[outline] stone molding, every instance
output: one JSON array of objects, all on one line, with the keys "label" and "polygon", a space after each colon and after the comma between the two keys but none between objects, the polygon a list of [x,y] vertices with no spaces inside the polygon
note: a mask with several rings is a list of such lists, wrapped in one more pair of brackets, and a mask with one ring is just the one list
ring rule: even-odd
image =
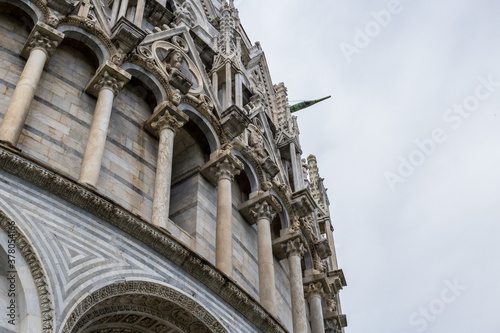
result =
[{"label": "stone molding", "polygon": [[[181,327],[182,317],[187,318],[194,317],[198,320],[191,319],[190,325],[202,323],[206,327],[213,333],[227,333],[227,331],[219,321],[209,312],[197,302],[178,291],[168,287],[151,282],[137,281],[126,281],[108,285],[94,292],[81,301],[68,316],[61,333],[79,332],[83,327],[92,318],[85,318],[93,313],[91,310],[93,307],[113,298],[122,298],[122,302],[115,302],[122,305],[120,311],[125,311],[138,310],[138,306],[149,304],[157,304],[163,302],[171,303],[174,307],[173,321],[161,314],[160,307],[156,307],[155,312],[148,311],[143,307],[139,310],[161,318],[188,333],[188,327]],[[125,303],[123,298],[128,295],[135,295],[133,305]],[[79,319],[88,319],[82,321]]]},{"label": "stone molding", "polygon": [[239,286],[219,271],[216,267],[182,244],[164,231],[154,226],[138,216],[134,215],[116,203],[99,194],[92,189],[62,175],[48,166],[42,166],[40,162],[34,160],[7,147],[0,147],[0,169],[10,173],[42,189],[52,193],[120,229],[134,237],[170,260],[209,288],[237,310],[263,332],[274,333],[287,333],[286,329],[251,296]]},{"label": "stone molding", "polygon": [[53,322],[54,314],[50,291],[49,292],[47,281],[47,276],[37,255],[33,249],[29,241],[14,223],[15,232],[9,231],[8,227],[12,226],[11,222],[13,221],[4,212],[0,210],[0,227],[9,234],[14,234],[13,238],[18,249],[25,260],[27,265],[29,268],[35,284],[36,286],[41,313],[42,325],[42,333],[53,333]]},{"label": "stone molding", "polygon": [[51,27],[44,23],[40,22],[35,25],[30,34],[27,41],[20,54],[24,58],[28,59],[31,51],[35,49],[39,49],[46,53],[47,57],[46,63],[48,62],[63,39],[64,38],[64,34]]},{"label": "stone molding", "polygon": [[98,98],[99,92],[103,89],[111,89],[116,97],[126,83],[131,79],[131,75],[119,67],[109,61],[107,61],[97,69],[96,73],[88,84],[84,91]]}]

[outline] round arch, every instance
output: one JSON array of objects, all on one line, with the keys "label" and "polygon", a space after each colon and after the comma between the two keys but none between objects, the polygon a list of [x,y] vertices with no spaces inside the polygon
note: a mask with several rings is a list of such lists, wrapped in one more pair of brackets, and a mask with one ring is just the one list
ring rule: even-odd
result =
[{"label": "round arch", "polygon": [[137,280],[128,281],[109,284],[95,291],[81,300],[66,317],[61,333],[93,333],[108,326],[123,328],[125,330],[140,327],[140,333],[151,333],[163,327],[173,329],[175,333],[193,332],[214,333],[228,333],[224,327],[207,309],[190,297],[175,288],[153,282]]},{"label": "round arch", "polygon": [[97,37],[93,35],[81,28],[76,26],[68,25],[64,24],[59,26],[58,26],[57,30],[65,34],[65,39],[67,38],[82,42],[83,43],[94,52],[94,54],[98,60],[101,66],[105,61],[110,59],[111,53],[103,42]]},{"label": "round arch", "polygon": [[39,22],[43,22],[45,21],[45,17],[40,8],[36,7],[32,2],[25,0],[0,0],[0,4],[5,3],[9,4],[18,8],[28,15],[31,18],[32,22],[30,22],[34,25]]},{"label": "round arch", "polygon": [[243,164],[244,166],[244,172],[245,172],[250,183],[251,188],[251,192],[257,191],[259,188],[259,183],[257,175],[254,169],[248,160],[242,155],[240,151],[233,149],[232,152]]},{"label": "round arch", "polygon": [[148,72],[142,67],[132,63],[126,62],[120,67],[138,79],[146,86],[152,91],[157,103],[158,104],[165,100],[169,100],[166,92],[162,85],[155,76]]},{"label": "round arch", "polygon": [[221,144],[216,132],[208,120],[197,110],[192,106],[186,103],[182,103],[177,107],[184,112],[189,116],[190,120],[194,122],[198,126],[205,136],[209,144],[211,154],[215,151],[220,149]]}]

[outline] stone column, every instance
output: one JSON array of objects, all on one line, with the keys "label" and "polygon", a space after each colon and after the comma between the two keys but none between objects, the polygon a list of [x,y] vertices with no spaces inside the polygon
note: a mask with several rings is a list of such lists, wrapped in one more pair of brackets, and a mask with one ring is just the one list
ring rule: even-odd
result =
[{"label": "stone column", "polygon": [[231,63],[227,62],[225,66],[225,90],[223,102],[224,102],[223,108],[224,110],[228,108],[232,103],[232,72]]},{"label": "stone column", "polygon": [[216,233],[216,266],[223,272],[231,278],[233,266],[232,263],[232,196],[231,185],[235,175],[239,174],[244,167],[242,163],[228,150],[218,150],[211,154],[210,160],[201,168],[201,172],[212,184],[216,185],[218,189],[217,200]]},{"label": "stone column", "polygon": [[113,27],[117,20],[119,8],[120,6],[120,0],[114,0],[112,7],[111,18],[110,23]]},{"label": "stone column", "polygon": [[295,238],[297,239],[290,240],[285,244],[282,245],[284,249],[289,262],[290,276],[291,303],[292,308],[293,332],[307,332],[307,321],[303,285],[301,261],[302,257],[305,252],[304,246],[300,238]]},{"label": "stone column", "polygon": [[237,165],[228,159],[224,159],[224,160],[216,164],[216,175],[218,186],[217,206],[216,227],[216,266],[229,276],[232,277],[232,195],[231,184],[234,179],[234,176],[240,173],[240,170]]},{"label": "stone column", "polygon": [[17,145],[22,129],[24,125],[44,67],[49,60],[64,37],[64,34],[42,23],[38,23],[33,29],[20,55],[28,59],[26,63],[0,126],[0,142],[1,142],[13,147]]},{"label": "stone column", "polygon": [[293,178],[294,192],[300,191],[303,187],[303,181],[301,185],[301,179],[303,178],[299,175],[302,173],[302,168],[300,164],[297,160],[297,155],[296,148],[294,142],[290,142],[290,157],[292,169]]},{"label": "stone column", "polygon": [[97,101],[82,163],[79,179],[79,181],[88,185],[95,187],[99,177],[101,166],[113,104],[113,101],[125,84],[130,80],[131,76],[123,70],[108,61],[100,67],[91,81],[86,88],[87,92],[97,97]]},{"label": "stone column", "polygon": [[153,201],[152,224],[165,229],[167,228],[169,214],[170,194],[172,167],[174,137],[177,132],[190,118],[170,102],[166,101],[158,105],[155,109],[152,117],[148,119],[145,125],[146,129],[151,132],[159,138],[159,143],[154,193]]},{"label": "stone column", "polygon": [[235,103],[239,108],[243,108],[243,94],[242,90],[243,86],[243,75],[240,73],[236,73],[235,78]]},{"label": "stone column", "polygon": [[258,260],[259,282],[259,295],[262,306],[268,310],[272,315],[276,316],[276,299],[274,263],[272,248],[272,243],[270,225],[276,213],[271,205],[266,201],[261,201],[254,206],[250,211],[257,224],[258,232]]},{"label": "stone column", "polygon": [[123,16],[124,17],[126,17],[128,6],[129,0],[121,0],[120,8],[118,13],[117,22],[119,18]]},{"label": "stone column", "polygon": [[141,28],[144,14],[145,6],[145,0],[137,0],[136,12],[135,13],[134,24]]},{"label": "stone column", "polygon": [[323,314],[322,303],[322,299],[325,295],[323,288],[322,282],[317,282],[309,284],[305,288],[305,296],[309,302],[310,310],[311,333],[325,333]]}]

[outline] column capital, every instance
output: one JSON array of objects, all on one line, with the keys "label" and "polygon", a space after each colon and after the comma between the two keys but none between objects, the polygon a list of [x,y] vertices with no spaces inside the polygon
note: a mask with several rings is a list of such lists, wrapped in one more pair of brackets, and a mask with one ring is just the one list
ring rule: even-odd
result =
[{"label": "column capital", "polygon": [[321,298],[325,297],[326,294],[323,287],[323,283],[321,282],[316,282],[314,283],[310,283],[304,286],[304,288],[305,298],[308,299],[315,296]]},{"label": "column capital", "polygon": [[255,195],[256,192],[250,194],[250,199],[243,203],[238,206],[238,209],[245,219],[252,224],[255,224],[260,218],[265,217],[271,222],[276,214],[282,211],[282,207],[280,203],[267,190],[266,192],[259,192]]},{"label": "column capital", "polygon": [[201,167],[201,173],[213,184],[217,187],[219,179],[228,179],[232,181],[234,180],[234,176],[239,174],[244,168],[243,163],[232,153],[230,149],[224,149],[222,150],[218,150],[211,154],[210,159],[206,164]]},{"label": "column capital", "polygon": [[155,108],[153,114],[143,125],[145,129],[150,133],[156,137],[160,137],[159,136],[160,131],[166,128],[170,129],[176,134],[181,127],[189,120],[189,117],[182,111],[169,101],[163,101]]},{"label": "column capital", "polygon": [[98,98],[99,92],[103,89],[109,89],[114,92],[115,98],[127,82],[131,79],[131,75],[124,70],[109,61],[107,61],[97,69],[96,73],[91,80],[87,85],[85,89],[86,92]]},{"label": "column capital", "polygon": [[225,159],[216,163],[215,167],[212,167],[211,169],[217,179],[217,180],[224,179],[228,179],[232,181],[234,180],[234,176],[239,174],[240,170],[236,164],[230,159],[229,158],[225,158]]},{"label": "column capital", "polygon": [[46,24],[40,22],[35,25],[30,34],[27,41],[22,50],[20,55],[24,58],[28,58],[32,50],[39,49],[46,53],[47,57],[46,63],[48,62],[63,39],[65,34],[51,27]]},{"label": "column capital", "polygon": [[266,201],[262,201],[262,202],[257,203],[251,208],[250,209],[250,214],[255,221],[257,221],[261,219],[266,219],[270,222],[275,218],[276,212],[270,204]]},{"label": "column capital", "polygon": [[281,245],[284,251],[285,251],[286,257],[297,256],[299,256],[301,259],[305,253],[307,251],[301,238],[295,238],[295,239],[287,241],[286,243],[282,243]]}]

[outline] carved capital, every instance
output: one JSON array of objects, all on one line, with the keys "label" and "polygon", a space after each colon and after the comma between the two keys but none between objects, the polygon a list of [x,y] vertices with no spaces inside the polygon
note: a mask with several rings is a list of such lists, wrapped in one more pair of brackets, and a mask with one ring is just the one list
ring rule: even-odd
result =
[{"label": "carved capital", "polygon": [[326,295],[321,282],[317,282],[315,283],[311,283],[305,286],[304,287],[305,298],[308,299],[312,297],[317,297],[322,298]]},{"label": "carved capital", "polygon": [[267,201],[262,201],[262,202],[255,204],[255,205],[251,210],[250,208],[250,213],[254,220],[257,221],[261,219],[266,219],[270,222],[272,221],[276,214],[275,210],[273,208]]},{"label": "carved capital", "polygon": [[108,71],[104,71],[100,76],[98,79],[96,84],[94,84],[94,89],[99,92],[103,89],[111,89],[116,97],[125,84],[124,81],[121,81],[115,77],[111,75]]},{"label": "carved capital", "polygon": [[32,50],[39,49],[46,53],[48,62],[63,39],[64,38],[64,34],[49,26],[43,23],[38,23],[33,29],[30,35],[26,44],[21,52],[21,57],[28,58]]},{"label": "carved capital", "polygon": [[164,101],[157,106],[154,111],[152,116],[145,122],[144,126],[147,131],[154,135],[158,137],[161,130],[166,129],[170,129],[176,134],[181,127],[189,120],[188,116],[169,101]]},{"label": "carved capital", "polygon": [[300,238],[296,238],[292,240],[289,240],[286,244],[282,244],[283,249],[285,252],[287,257],[296,256],[302,257],[306,251],[303,242]]},{"label": "carved capital", "polygon": [[165,129],[169,129],[173,131],[175,133],[177,133],[180,128],[184,125],[184,122],[181,120],[172,115],[165,113],[165,114],[159,117],[157,121],[151,123],[151,127],[158,133],[163,130]]},{"label": "carved capital", "polygon": [[223,150],[218,150],[211,154],[210,160],[201,168],[201,173],[213,184],[217,186],[219,180],[224,178],[228,179],[233,180],[235,175],[239,174],[244,167],[242,163],[235,155],[230,152],[232,147],[228,146]]},{"label": "carved capital", "polygon": [[100,66],[94,76],[88,84],[85,90],[90,94],[98,98],[99,92],[103,89],[108,89],[112,91],[116,97],[125,84],[131,79],[131,75],[122,69],[111,62],[107,61],[107,62]]},{"label": "carved capital", "polygon": [[232,181],[234,180],[234,176],[239,174],[240,170],[236,164],[231,160],[227,158],[225,158],[225,159],[221,161],[216,163],[215,167],[212,168],[212,172],[214,172],[215,176],[218,180],[223,179],[228,179]]}]

